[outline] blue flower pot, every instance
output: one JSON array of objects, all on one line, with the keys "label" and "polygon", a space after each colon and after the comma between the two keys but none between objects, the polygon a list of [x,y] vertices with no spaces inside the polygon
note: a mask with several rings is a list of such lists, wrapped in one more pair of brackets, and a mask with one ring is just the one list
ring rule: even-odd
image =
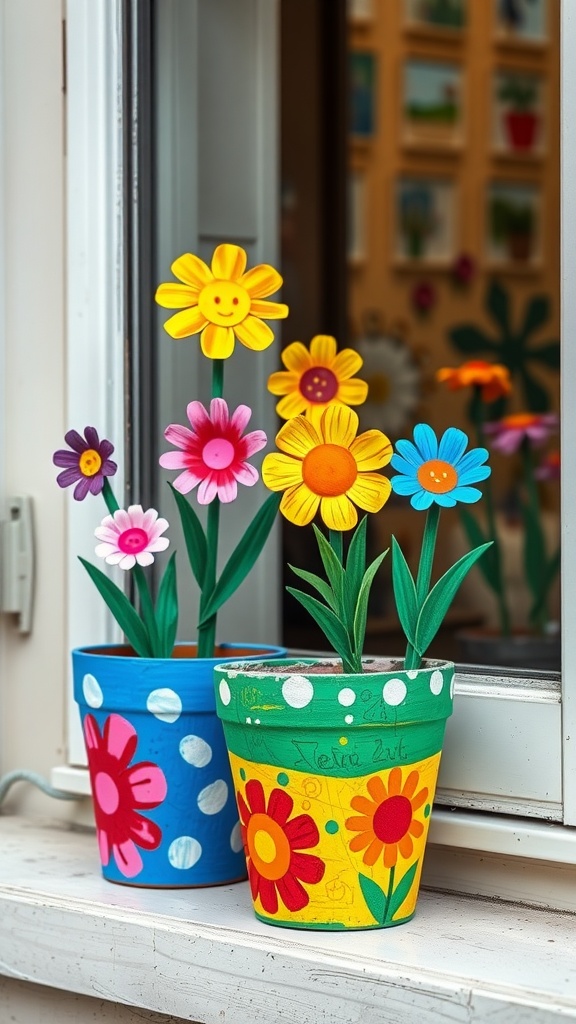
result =
[{"label": "blue flower pot", "polygon": [[216,713],[213,680],[214,666],[223,661],[243,659],[258,660],[284,656],[284,648],[253,645],[221,645],[212,659],[196,659],[194,644],[178,644],[171,659],[148,659],[136,657],[129,646],[107,645],[73,650],[74,697],[79,706],[88,759],[103,876],[110,881],[141,886],[186,887],[222,884],[245,879],[246,870],[234,791],[222,728]]}]

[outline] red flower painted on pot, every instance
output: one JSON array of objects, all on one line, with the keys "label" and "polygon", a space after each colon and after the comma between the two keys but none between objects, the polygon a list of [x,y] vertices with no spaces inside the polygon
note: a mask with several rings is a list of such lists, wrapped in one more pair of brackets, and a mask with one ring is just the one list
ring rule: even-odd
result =
[{"label": "red flower painted on pot", "polygon": [[164,773],[157,765],[146,761],[130,765],[137,748],[138,739],[136,731],[129,721],[115,713],[106,718],[102,735],[95,717],[89,714],[84,718],[84,731],[94,804],[98,840],[102,863],[106,867],[112,855],[120,872],[126,877],[132,878],[142,870],[143,862],[137,847],[152,851],[160,845],[162,833],[158,825],[139,813],[139,809],[150,809],[159,805],[166,797],[167,785]]},{"label": "red flower painted on pot", "polygon": [[452,265],[451,272],[454,283],[461,286],[468,286],[472,281],[476,272],[476,264],[474,258],[470,255],[466,253],[461,253],[456,259]]},{"label": "red flower painted on pot", "polygon": [[402,786],[402,768],[394,767],[390,772],[386,785],[378,775],[367,782],[368,796],[359,795],[352,798],[351,807],[362,816],[348,818],[345,823],[347,829],[359,833],[350,841],[350,851],[357,852],[364,850],[363,863],[372,867],[383,853],[384,868],[395,867],[399,855],[407,860],[413,853],[413,838],[420,838],[424,831],[424,824],[415,817],[415,813],[428,799],[428,790],[425,786],[416,793],[421,776],[417,770],[410,771]]},{"label": "red flower painted on pot", "polygon": [[319,841],[318,827],[309,815],[301,814],[289,820],[293,809],[293,799],[283,790],[275,789],[271,792],[267,806],[262,784],[257,780],[249,780],[246,785],[246,800],[238,791],[237,798],[240,815],[242,839],[246,856],[251,889],[254,903],[259,896],[264,912],[274,915],[278,909],[278,896],[289,911],[299,911],[309,903],[309,895],[301,883],[316,884],[322,880],[326,866],[319,857],[299,852],[316,846]]}]

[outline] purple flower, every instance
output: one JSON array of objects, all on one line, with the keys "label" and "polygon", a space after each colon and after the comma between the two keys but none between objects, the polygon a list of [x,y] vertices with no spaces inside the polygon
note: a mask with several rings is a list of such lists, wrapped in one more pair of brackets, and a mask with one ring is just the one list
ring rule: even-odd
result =
[{"label": "purple flower", "polygon": [[100,440],[95,427],[87,426],[84,431],[84,438],[75,430],[68,431],[65,436],[65,440],[71,450],[62,449],[55,452],[52,459],[56,466],[63,467],[63,472],[58,475],[57,482],[62,489],[76,483],[73,496],[77,501],[83,500],[89,492],[95,495],[102,491],[105,477],[115,475],[118,466],[109,457],[115,449],[109,440]]},{"label": "purple flower", "polygon": [[456,259],[452,267],[452,276],[455,283],[464,286],[469,285],[475,275],[476,265],[473,257],[465,253],[461,253]]},{"label": "purple flower", "polygon": [[553,413],[546,414],[534,413],[521,413],[508,416],[497,422],[485,423],[485,433],[493,438],[492,443],[493,447],[504,454],[512,454],[518,451],[524,441],[530,442],[533,446],[538,447],[545,443],[558,430],[558,416]]}]

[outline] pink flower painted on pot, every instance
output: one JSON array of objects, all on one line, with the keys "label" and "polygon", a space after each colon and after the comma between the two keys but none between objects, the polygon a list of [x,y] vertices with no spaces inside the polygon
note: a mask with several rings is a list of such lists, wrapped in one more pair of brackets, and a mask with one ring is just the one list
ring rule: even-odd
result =
[{"label": "pink flower painted on pot", "polygon": [[156,808],[166,798],[167,784],[163,771],[156,764],[146,761],[130,765],[137,748],[138,739],[136,731],[130,722],[118,714],[112,714],[106,719],[102,734],[95,718],[89,713],[84,720],[84,732],[94,804],[98,842],[103,866],[107,866],[112,855],[119,871],[127,878],[134,878],[142,869],[144,863],[137,847],[147,850],[157,849],[162,839],[162,832],[157,824],[140,814],[140,810]]},{"label": "pink flower painted on pot", "polygon": [[95,427],[87,426],[84,431],[84,438],[75,430],[68,431],[65,435],[65,440],[70,450],[64,449],[57,450],[53,455],[53,464],[64,469],[57,477],[57,484],[63,488],[76,484],[73,495],[75,500],[81,501],[90,493],[97,495],[102,491],[105,477],[115,475],[118,465],[108,457],[115,451],[111,442],[105,439],[100,440]]},{"label": "pink flower painted on pot", "polygon": [[105,559],[108,564],[117,565],[124,570],[132,569],[136,563],[142,566],[151,565],[154,560],[154,553],[165,550],[169,544],[169,540],[160,535],[168,528],[167,520],[159,517],[157,511],[151,507],[145,513],[141,505],[132,505],[127,510],[119,509],[113,514],[105,517],[95,531],[95,535],[101,542],[95,549],[96,555]]},{"label": "pink flower painted on pot", "polygon": [[174,487],[184,495],[198,485],[198,502],[203,505],[212,502],[217,497],[224,503],[233,501],[237,496],[237,482],[252,487],[260,477],[258,471],[246,460],[264,447],[267,440],[266,434],[260,429],[241,436],[251,417],[251,408],[240,404],[231,416],[227,404],[222,398],[214,398],[210,404],[210,413],[199,400],[191,402],[187,407],[187,415],[192,429],[176,424],[170,424],[165,431],[166,439],[182,450],[175,452],[166,452],[160,458],[160,465],[169,469],[183,469],[182,473],[174,480]]},{"label": "pink flower painted on pot", "polygon": [[553,413],[520,413],[507,416],[499,421],[485,424],[485,433],[492,438],[492,447],[506,455],[517,452],[525,440],[537,447],[545,443],[558,429],[558,416]]}]

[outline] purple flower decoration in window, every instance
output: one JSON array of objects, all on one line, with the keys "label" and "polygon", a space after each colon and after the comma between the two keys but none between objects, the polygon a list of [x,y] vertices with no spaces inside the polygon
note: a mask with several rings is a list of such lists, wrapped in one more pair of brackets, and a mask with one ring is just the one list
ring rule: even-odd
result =
[{"label": "purple flower decoration in window", "polygon": [[76,501],[83,500],[89,492],[96,496],[102,491],[105,477],[112,476],[117,472],[117,464],[108,457],[115,451],[112,443],[104,438],[101,442],[95,427],[86,426],[83,437],[75,430],[68,431],[65,435],[65,440],[69,448],[56,451],[53,456],[54,465],[64,468],[57,478],[57,483],[63,488],[76,484],[73,495]]}]

